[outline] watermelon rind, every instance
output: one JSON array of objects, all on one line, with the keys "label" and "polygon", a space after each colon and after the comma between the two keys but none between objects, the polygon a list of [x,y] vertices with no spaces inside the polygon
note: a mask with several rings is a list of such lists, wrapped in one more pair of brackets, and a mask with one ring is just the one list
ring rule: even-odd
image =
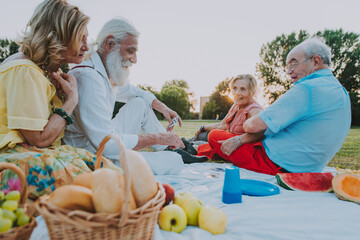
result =
[{"label": "watermelon rind", "polygon": [[294,190],[292,191],[296,190],[294,189],[289,186],[284,182],[279,174],[277,174],[276,177],[276,179],[279,185],[284,188],[288,190]]},{"label": "watermelon rind", "polygon": [[295,190],[311,192],[332,192],[332,181],[333,177],[332,173],[327,173],[277,173],[276,177],[278,184],[282,187],[289,190]]}]

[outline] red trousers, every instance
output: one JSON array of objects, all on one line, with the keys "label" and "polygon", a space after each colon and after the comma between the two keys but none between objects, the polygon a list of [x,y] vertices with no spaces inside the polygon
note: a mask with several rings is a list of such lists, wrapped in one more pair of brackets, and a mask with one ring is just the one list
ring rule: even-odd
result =
[{"label": "red trousers", "polygon": [[208,137],[208,144],[203,144],[198,147],[198,152],[197,156],[206,156],[211,159],[215,154],[219,155],[222,158],[231,162],[238,167],[247,169],[253,171],[266,174],[275,175],[282,172],[281,170],[282,168],[270,160],[267,155],[261,141],[241,145],[238,149],[237,149],[229,156],[224,154],[221,150],[221,144],[217,142],[221,140],[226,140],[237,135],[228,132],[224,130],[216,130],[211,131]]}]

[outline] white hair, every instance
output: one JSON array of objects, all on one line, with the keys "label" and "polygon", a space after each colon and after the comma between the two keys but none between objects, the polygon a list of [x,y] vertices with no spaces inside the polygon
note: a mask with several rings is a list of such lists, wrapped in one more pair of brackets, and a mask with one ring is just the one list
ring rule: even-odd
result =
[{"label": "white hair", "polygon": [[105,24],[100,31],[97,38],[97,42],[98,50],[102,52],[102,47],[106,38],[110,35],[113,35],[116,42],[117,43],[119,43],[124,40],[128,35],[139,36],[139,32],[138,32],[133,24],[128,20],[124,18],[116,18],[111,20],[106,23]]},{"label": "white hair", "polygon": [[329,67],[331,64],[331,48],[324,43],[324,40],[318,37],[315,37],[307,39],[294,48],[301,48],[305,53],[307,58],[311,58],[315,55],[321,56],[320,57],[323,63],[328,65]]}]

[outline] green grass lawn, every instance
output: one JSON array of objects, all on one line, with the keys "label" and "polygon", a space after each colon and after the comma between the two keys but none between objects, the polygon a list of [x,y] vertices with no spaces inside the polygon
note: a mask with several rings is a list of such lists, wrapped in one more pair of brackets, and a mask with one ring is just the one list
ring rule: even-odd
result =
[{"label": "green grass lawn", "polygon": [[[335,167],[345,168],[356,170],[360,169],[360,127],[352,127],[341,149],[333,158],[328,164],[328,166]],[[188,139],[194,136],[194,134],[200,126],[217,122],[212,120],[207,121],[203,120],[198,121],[194,120],[183,120],[183,127],[175,126],[174,130],[180,137],[184,137]],[[167,121],[162,121],[163,126],[167,126]]]}]

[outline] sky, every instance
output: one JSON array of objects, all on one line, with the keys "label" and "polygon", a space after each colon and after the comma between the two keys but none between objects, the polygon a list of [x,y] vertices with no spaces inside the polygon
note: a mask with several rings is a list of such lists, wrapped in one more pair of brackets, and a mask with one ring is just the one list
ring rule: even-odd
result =
[{"label": "sky", "polygon": [[[360,0],[305,0],[299,1],[277,0],[161,0],[67,0],[72,4],[77,6],[91,18],[88,28],[90,42],[94,41],[103,24],[112,18],[120,16],[127,18],[134,24],[140,33],[139,41],[138,62],[131,68],[130,81],[134,84],[149,85],[159,91],[165,82],[175,79],[187,81],[197,100],[202,96],[209,96],[220,82],[226,78],[245,73],[255,74],[256,64],[260,62],[259,53],[262,45],[273,40],[279,35],[306,30],[311,34],[326,29],[336,29],[341,28],[346,31],[360,33]],[[2,11],[0,15],[0,38],[9,38],[15,40],[24,29],[34,10],[41,0],[0,0]],[[264,103],[260,93],[257,100],[263,105]]]}]

